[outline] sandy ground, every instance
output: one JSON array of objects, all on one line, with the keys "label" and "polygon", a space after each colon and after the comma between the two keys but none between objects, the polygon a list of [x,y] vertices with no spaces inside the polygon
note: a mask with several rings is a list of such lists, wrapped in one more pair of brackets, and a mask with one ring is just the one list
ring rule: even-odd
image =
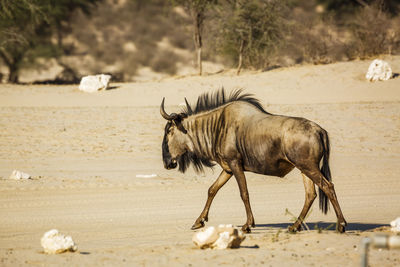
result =
[{"label": "sandy ground", "polygon": [[[370,61],[355,61],[321,66],[304,66],[259,73],[245,73],[237,78],[230,72],[202,77],[169,78],[159,82],[112,84],[112,90],[89,94],[78,91],[77,86],[31,86],[0,85],[0,266],[30,265],[35,266],[206,266],[214,265],[237,266],[355,266],[360,264],[360,242],[363,237],[373,235],[378,227],[383,227],[400,215],[400,77],[384,82],[369,83],[363,79]],[[163,168],[161,157],[161,142],[165,123],[159,114],[159,107],[162,97],[166,96],[167,112],[178,111],[185,96],[193,103],[201,92],[218,89],[223,86],[228,90],[242,88],[258,97],[266,109],[272,113],[306,117],[318,123],[330,133],[332,149],[330,162],[338,198],[349,225],[345,234],[336,234],[332,225],[337,221],[332,209],[326,216],[320,212],[316,201],[306,222],[311,230],[289,235],[286,230],[293,217],[284,213],[286,209],[297,216],[303,206],[304,192],[300,173],[295,170],[283,179],[247,173],[250,198],[257,226],[238,249],[220,251],[196,249],[191,241],[193,232],[189,229],[203,208],[208,188],[219,173],[219,166],[200,175],[190,171],[183,175],[175,170],[168,171]],[[239,226],[245,222],[245,211],[234,178],[218,194],[211,209],[208,225],[230,223]],[[44,232],[53,228],[72,236],[78,246],[78,252],[58,255],[44,255],[39,241]],[[395,266],[400,264],[400,250],[370,249],[370,266]],[[14,169],[30,173],[35,179],[26,181],[6,180]],[[400,72],[400,57],[387,58],[394,72]],[[137,174],[157,174],[156,178],[136,178]]]}]

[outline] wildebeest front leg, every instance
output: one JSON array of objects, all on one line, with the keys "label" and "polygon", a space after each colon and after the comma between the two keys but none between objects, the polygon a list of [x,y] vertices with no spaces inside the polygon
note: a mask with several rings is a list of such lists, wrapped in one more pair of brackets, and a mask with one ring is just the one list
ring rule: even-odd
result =
[{"label": "wildebeest front leg", "polygon": [[217,179],[211,186],[208,190],[208,196],[207,201],[203,210],[198,218],[195,222],[191,229],[194,230],[200,228],[204,226],[204,222],[208,221],[208,217],[209,209],[213,200],[215,196],[219,190],[232,176],[232,174],[227,172],[223,170]]},{"label": "wildebeest front leg", "polygon": [[303,181],[305,189],[305,200],[303,208],[298,218],[295,223],[291,226],[289,227],[289,231],[291,232],[295,232],[300,230],[301,229],[301,225],[315,199],[317,195],[315,190],[315,186],[313,181],[304,174],[302,172]]},{"label": "wildebeest front leg", "polygon": [[249,197],[245,175],[242,167],[237,163],[239,162],[235,161],[229,164],[230,167],[237,181],[239,188],[241,197],[244,203],[246,211],[247,216],[247,220],[245,224],[241,227],[244,232],[251,232],[250,227],[255,227],[254,217],[253,216],[250,204]]}]

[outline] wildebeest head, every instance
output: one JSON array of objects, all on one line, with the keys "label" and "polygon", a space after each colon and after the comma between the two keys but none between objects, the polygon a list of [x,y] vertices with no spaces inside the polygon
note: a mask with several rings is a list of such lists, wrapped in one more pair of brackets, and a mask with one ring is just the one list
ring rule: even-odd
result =
[{"label": "wildebeest head", "polygon": [[167,120],[165,128],[164,136],[162,144],[162,152],[164,167],[167,169],[171,169],[176,168],[179,161],[181,157],[189,151],[191,146],[191,141],[187,134],[187,130],[183,127],[183,120],[188,116],[183,113],[178,114],[174,113],[169,114],[165,112],[164,105],[165,98],[161,102],[160,112],[163,118]]}]

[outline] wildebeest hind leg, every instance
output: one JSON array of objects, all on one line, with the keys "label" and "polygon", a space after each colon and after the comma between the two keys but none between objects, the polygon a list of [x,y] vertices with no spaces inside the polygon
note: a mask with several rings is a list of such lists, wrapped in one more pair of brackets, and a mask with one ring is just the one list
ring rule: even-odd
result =
[{"label": "wildebeest hind leg", "polygon": [[330,201],[331,202],[335,212],[338,220],[337,227],[337,231],[341,233],[345,232],[345,227],[347,224],[342,213],[341,209],[336,196],[333,183],[327,180],[323,175],[318,168],[313,169],[315,170],[300,170],[303,172],[320,188],[321,188],[323,192],[327,195]]},{"label": "wildebeest hind leg", "polygon": [[291,232],[301,231],[301,225],[304,221],[305,218],[307,214],[317,195],[315,190],[315,186],[313,181],[304,174],[302,172],[303,181],[305,189],[305,200],[303,208],[298,218],[294,224],[287,229]]},{"label": "wildebeest hind leg", "polygon": [[208,190],[208,197],[204,208],[200,215],[191,228],[193,230],[200,228],[204,226],[204,222],[208,221],[208,217],[209,209],[213,200],[215,196],[219,190],[232,176],[232,174],[227,172],[223,170],[217,179],[211,186]]}]

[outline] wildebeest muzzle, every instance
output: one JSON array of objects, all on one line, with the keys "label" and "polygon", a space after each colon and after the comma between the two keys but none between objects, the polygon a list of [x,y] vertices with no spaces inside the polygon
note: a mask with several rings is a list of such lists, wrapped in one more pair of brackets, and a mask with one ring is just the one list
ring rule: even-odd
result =
[{"label": "wildebeest muzzle", "polygon": [[169,151],[169,149],[167,139],[165,134],[162,145],[162,154],[164,167],[167,169],[173,169],[177,167],[177,163],[176,159],[173,159]]},{"label": "wildebeest muzzle", "polygon": [[168,158],[170,159],[164,160],[164,167],[169,170],[169,169],[173,169],[177,167],[177,163],[175,159],[174,159]]}]

